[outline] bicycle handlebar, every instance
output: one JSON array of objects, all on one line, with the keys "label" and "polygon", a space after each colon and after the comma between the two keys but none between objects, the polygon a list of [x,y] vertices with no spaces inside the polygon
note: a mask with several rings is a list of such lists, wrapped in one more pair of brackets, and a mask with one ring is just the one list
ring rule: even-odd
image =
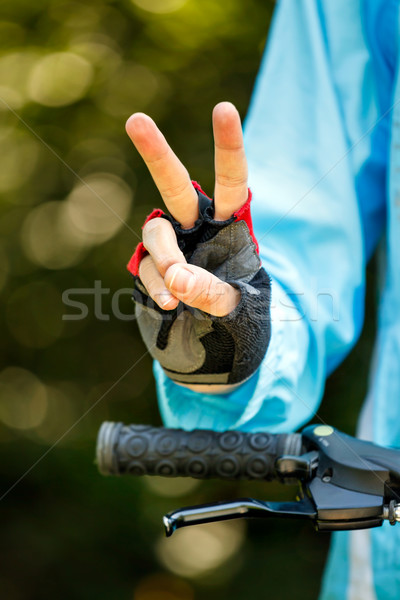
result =
[{"label": "bicycle handlebar", "polygon": [[299,456],[302,452],[302,438],[300,434],[245,433],[237,431],[216,432],[205,430],[186,431],[175,429],[157,428],[144,425],[125,425],[121,423],[104,422],[99,432],[96,451],[98,467],[101,473],[107,475],[126,474],[137,475],[156,475],[168,477],[189,477],[201,479],[214,478],[236,480],[242,479],[253,480],[271,480],[277,478],[276,459],[283,455]]},{"label": "bicycle handlebar", "polygon": [[351,437],[327,425],[310,425],[299,434],[246,433],[237,431],[216,432],[205,430],[186,431],[174,429],[157,428],[145,425],[126,425],[122,423],[104,422],[99,431],[97,445],[97,465],[102,474],[158,475],[168,477],[180,477],[265,480],[279,479],[286,483],[299,482],[298,500],[294,502],[270,502],[246,498],[181,509],[164,516],[164,525],[168,536],[177,528],[194,524],[243,517],[268,518],[272,516],[310,519],[318,530],[337,530],[362,529],[379,526],[386,520],[393,524],[400,520],[400,450],[383,447]]}]

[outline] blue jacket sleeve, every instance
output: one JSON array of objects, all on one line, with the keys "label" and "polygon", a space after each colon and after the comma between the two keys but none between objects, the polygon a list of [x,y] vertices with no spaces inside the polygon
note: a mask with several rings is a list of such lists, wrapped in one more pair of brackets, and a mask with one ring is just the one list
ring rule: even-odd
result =
[{"label": "blue jacket sleeve", "polygon": [[362,16],[361,2],[354,0],[301,1],[283,0],[277,10],[245,126],[245,141],[250,170],[250,183],[253,193],[253,216],[263,264],[272,279],[272,332],[270,345],[262,365],[254,376],[233,392],[221,395],[199,394],[178,386],[168,379],[156,363],[155,369],[161,413],[166,424],[173,427],[283,431],[294,430],[311,418],[318,408],[327,374],[341,362],[358,337],[363,320],[365,264],[381,233],[384,221],[385,135],[379,126],[380,110],[375,73]]}]

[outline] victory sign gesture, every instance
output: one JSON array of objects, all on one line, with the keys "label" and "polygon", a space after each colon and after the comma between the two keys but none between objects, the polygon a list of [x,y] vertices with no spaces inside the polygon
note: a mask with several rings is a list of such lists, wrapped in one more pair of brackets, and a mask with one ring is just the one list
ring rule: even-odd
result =
[{"label": "victory sign gesture", "polygon": [[258,255],[258,246],[253,233],[250,212],[251,194],[247,187],[247,165],[239,114],[232,104],[225,102],[217,105],[213,112],[213,127],[215,147],[215,188],[213,201],[205,195],[198,183],[192,182],[187,171],[150,117],[140,113],[132,115],[126,125],[127,132],[146,164],[171,216],[157,209],[147,218],[143,230],[143,241],[137,248],[128,266],[135,279],[135,299],[137,303],[137,317],[142,336],[153,357],[159,361],[167,375],[177,382],[197,389],[198,385],[227,385],[243,382],[257,369],[265,353],[270,337],[269,309],[270,297],[269,277],[262,268]]}]

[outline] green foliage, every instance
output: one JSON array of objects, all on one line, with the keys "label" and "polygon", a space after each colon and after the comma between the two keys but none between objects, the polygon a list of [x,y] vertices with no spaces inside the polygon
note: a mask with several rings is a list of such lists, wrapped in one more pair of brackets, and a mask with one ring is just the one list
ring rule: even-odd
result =
[{"label": "green foliage", "polygon": [[[103,479],[97,473],[93,460],[96,431],[104,419],[160,424],[150,362],[132,319],[133,309],[128,291],[120,296],[118,307],[125,319],[115,317],[115,292],[131,285],[125,266],[137,243],[145,214],[161,203],[149,175],[124,132],[124,122],[133,111],[145,111],[154,118],[194,178],[210,191],[213,185],[211,110],[218,101],[231,100],[245,116],[274,5],[262,0],[81,0],[3,0],[0,17],[0,142],[3,149],[0,176],[0,251],[1,329],[0,416],[2,557],[0,571],[1,597],[10,600],[86,599],[145,600],[239,599],[255,597],[316,598],[328,539],[298,525],[276,523],[244,529],[235,525],[216,530],[208,529],[168,551],[160,538],[162,513],[181,505],[247,495],[276,497],[286,492],[277,487],[216,483],[170,485],[162,481]],[[330,418],[346,410],[341,426],[352,428],[362,394],[372,330],[355,359],[360,376],[351,379],[353,402],[346,402],[349,378],[342,370],[333,384],[343,403],[327,402]],[[92,293],[78,298],[89,306],[85,320],[64,320],[78,311],[63,304],[63,291],[73,288],[94,288],[97,280],[102,287],[101,308]],[[206,554],[214,556],[211,569]]]}]

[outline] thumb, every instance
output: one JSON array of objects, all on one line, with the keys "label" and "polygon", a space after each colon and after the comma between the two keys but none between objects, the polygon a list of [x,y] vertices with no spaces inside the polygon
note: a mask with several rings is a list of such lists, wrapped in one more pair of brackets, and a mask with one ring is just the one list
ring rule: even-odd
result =
[{"label": "thumb", "polygon": [[196,266],[188,264],[177,263],[168,268],[164,278],[165,285],[175,297],[191,307],[199,309],[211,315],[220,317],[225,316],[234,310],[239,303],[241,298],[240,291],[229,284],[221,280],[206,270]]}]

